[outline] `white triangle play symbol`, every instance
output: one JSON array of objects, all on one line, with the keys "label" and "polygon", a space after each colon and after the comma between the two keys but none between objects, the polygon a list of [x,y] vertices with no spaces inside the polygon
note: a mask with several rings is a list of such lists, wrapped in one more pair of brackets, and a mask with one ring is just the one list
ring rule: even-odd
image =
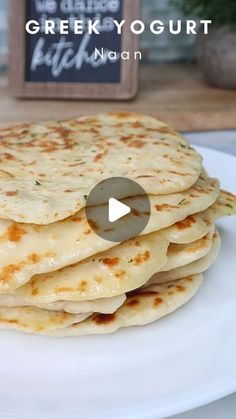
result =
[{"label": "white triangle play symbol", "polygon": [[130,213],[131,212],[131,208],[119,201],[113,198],[110,198],[109,201],[109,222],[114,222]]}]

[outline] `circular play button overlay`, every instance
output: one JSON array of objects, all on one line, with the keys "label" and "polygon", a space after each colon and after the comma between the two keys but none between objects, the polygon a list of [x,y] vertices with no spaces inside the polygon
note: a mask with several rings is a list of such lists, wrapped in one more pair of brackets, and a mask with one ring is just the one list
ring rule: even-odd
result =
[{"label": "circular play button overlay", "polygon": [[143,232],[149,220],[151,211],[149,198],[144,189],[137,183],[127,178],[119,177],[111,177],[97,184],[92,190],[86,200],[86,215],[88,223],[94,232],[102,238],[106,240],[119,243],[126,241],[139,235]]}]

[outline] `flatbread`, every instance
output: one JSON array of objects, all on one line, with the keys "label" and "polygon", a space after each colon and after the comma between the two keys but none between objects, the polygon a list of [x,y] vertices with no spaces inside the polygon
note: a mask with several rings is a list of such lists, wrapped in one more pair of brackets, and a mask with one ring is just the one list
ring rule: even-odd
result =
[{"label": "flatbread", "polygon": [[115,297],[106,298],[87,301],[56,301],[50,304],[36,303],[32,300],[26,299],[22,296],[17,294],[10,294],[6,295],[0,295],[0,306],[9,307],[30,307],[34,306],[45,310],[60,311],[64,311],[71,314],[86,314],[92,312],[97,312],[105,314],[110,314],[114,312],[123,304],[126,299],[126,294],[122,294]]},{"label": "flatbread", "polygon": [[169,241],[174,244],[186,244],[194,242],[202,238],[208,234],[213,235],[215,230],[214,217],[210,207],[208,210],[195,214],[193,214],[165,229],[161,230],[162,232]]},{"label": "flatbread", "polygon": [[[45,226],[26,224],[20,224],[5,220],[0,220],[0,243],[1,247],[0,258],[0,293],[7,293],[28,282],[34,275],[58,270],[68,265],[72,265],[96,254],[107,250],[116,245],[116,243],[104,240],[91,229],[87,222],[84,210],[80,210],[76,215],[64,220]],[[172,226],[166,233],[170,242],[185,243],[196,240],[204,236],[212,226],[212,217],[209,211],[202,214],[194,214],[205,210],[215,202],[219,193],[219,186],[217,181],[213,179],[199,179],[195,185],[187,191],[165,196],[151,196],[151,214],[149,222],[142,234],[148,234]],[[140,211],[137,215],[137,223],[144,215],[142,205],[142,198],[130,198],[125,201],[131,207],[134,200],[140,202]],[[120,228],[127,228],[124,220]],[[127,226],[129,222],[129,217],[125,217]],[[101,205],[98,209],[102,213]]]},{"label": "flatbread", "polygon": [[[198,259],[208,252],[212,244],[211,238],[214,231],[214,223],[212,222],[211,211],[207,211],[188,218],[178,223],[155,234],[156,240],[165,238],[169,241],[173,239],[181,244],[168,246],[167,262],[161,271],[175,268]],[[13,293],[0,295],[0,305],[9,307],[20,306],[34,306],[49,310],[63,310],[69,313],[78,313],[97,312],[106,314],[115,312],[124,302],[126,297],[125,294],[87,301],[56,301],[49,303],[42,303],[38,286],[41,282],[38,277],[35,282],[35,278],[26,286],[20,288]],[[189,233],[193,230],[194,235],[196,228],[195,223],[198,217],[206,223],[209,233],[201,239],[190,243],[186,241],[187,244],[183,244],[183,238],[190,239]],[[71,281],[70,276],[66,274],[66,282],[63,286],[69,288]],[[77,284],[75,288],[79,286],[81,280],[78,266],[78,275]],[[54,287],[58,285],[56,279],[57,272],[54,272]],[[125,245],[120,245],[116,251],[119,255],[119,249],[123,249]],[[104,256],[108,260],[109,252]],[[47,284],[47,279],[44,284],[45,291]],[[145,243],[145,236],[142,236],[142,239]],[[133,276],[131,269],[129,275]],[[125,285],[126,278],[124,278],[124,285]],[[200,232],[202,226],[200,222]],[[71,271],[70,266],[67,271]],[[147,236],[147,242],[150,236]],[[135,245],[136,240],[132,242]],[[131,263],[130,268],[133,268]]]},{"label": "flatbread", "polygon": [[179,308],[189,301],[197,292],[202,281],[202,275],[189,276],[190,277],[159,285],[152,285],[145,289],[135,291],[129,295],[123,306],[118,309],[117,312],[109,315],[95,314],[82,322],[63,329],[54,331],[48,334],[54,336],[77,336],[95,334],[105,334],[112,333],[123,327],[140,326],[145,325],[163,317]]},{"label": "flatbread", "polygon": [[154,118],[130,113],[110,113],[80,118],[72,120],[43,123],[27,123],[0,130],[0,218],[21,222],[39,224],[47,224],[64,219],[75,213],[85,206],[86,197],[94,186],[104,179],[116,176],[126,177],[136,181],[142,186],[148,194],[167,194],[187,190],[196,182],[200,174],[202,161],[201,156],[189,145],[185,139],[175,132],[166,124]]},{"label": "flatbread", "polygon": [[[214,229],[214,224],[211,218],[211,212],[207,210],[206,212],[191,216],[175,225],[165,229],[158,234],[162,241],[164,236],[168,241],[174,240],[182,244],[169,246],[167,255],[168,261],[161,271],[176,268],[199,258],[208,251],[212,244],[211,239]],[[28,285],[21,288],[14,293],[0,295],[0,305],[9,307],[20,306],[35,306],[43,309],[52,310],[63,310],[69,313],[78,313],[97,312],[106,314],[115,312],[124,302],[126,297],[124,293],[113,297],[102,298],[88,301],[56,301],[46,304],[34,298],[35,291],[38,285],[41,281],[33,279]],[[210,232],[200,240],[189,243],[190,236],[189,234],[193,229],[193,235],[195,235],[195,231],[198,225],[194,223],[198,220],[205,220],[205,224]],[[67,274],[66,278],[67,284],[65,282],[64,286],[70,286],[70,278]],[[77,286],[81,283],[80,278],[78,274]],[[200,232],[204,224],[199,223]],[[36,295],[40,300],[40,295],[36,291]],[[183,238],[188,239],[184,245]],[[56,288],[57,284],[56,278],[54,282]],[[145,235],[141,237],[145,242]],[[125,247],[120,244],[119,249]],[[109,255],[107,252],[106,256],[107,260]],[[47,287],[47,279],[44,286]],[[68,271],[72,271],[69,266]],[[56,271],[53,275],[57,275]],[[93,264],[96,263],[94,259]],[[118,249],[115,250],[119,253]],[[149,239],[147,235],[147,240]]]},{"label": "flatbread", "polygon": [[171,228],[140,237],[120,245],[104,253],[99,254],[80,263],[52,273],[35,276],[32,280],[11,294],[0,295],[0,305],[15,306],[34,306],[51,310],[64,310],[68,312],[83,313],[89,311],[107,312],[105,302],[107,302],[110,312],[114,312],[125,300],[124,294],[145,284],[154,273],[168,271],[190,263],[206,255],[211,250],[213,232],[209,233],[201,239],[187,244],[170,244],[166,234]]},{"label": "flatbread", "polygon": [[160,269],[160,272],[166,272],[177,268],[193,262],[201,258],[207,254],[210,250],[212,246],[212,234],[208,234],[201,239],[191,243],[179,245],[180,244],[170,244],[168,251],[168,260],[164,268]]},{"label": "flatbread", "polygon": [[29,301],[34,305],[38,302],[46,304],[61,300],[66,301],[84,301],[101,298],[113,297],[125,293],[142,285],[158,270],[165,266],[167,259],[167,250],[170,242],[157,232],[152,234],[128,241],[104,253],[98,254],[82,262],[51,273],[34,276],[31,281],[16,290],[14,294]]},{"label": "flatbread", "polygon": [[[142,287],[146,287],[153,284],[157,284],[174,280],[192,275],[201,273],[208,269],[215,261],[220,247],[220,238],[219,234],[216,230],[212,237],[211,233],[202,239],[188,245],[170,245],[167,254],[168,260],[161,272],[155,273],[153,277]],[[50,304],[44,304],[34,300],[34,296],[24,295],[24,290],[29,290],[29,287],[24,287],[13,294],[4,295],[0,295],[0,305],[9,307],[20,306],[30,306],[34,305],[40,308],[50,310],[63,310],[69,313],[80,313],[97,312],[107,314],[114,313],[124,302],[126,298],[125,294],[110,298],[105,298],[88,301],[56,301]],[[206,254],[206,256],[201,256]]]},{"label": "flatbread", "polygon": [[73,324],[78,320],[78,322],[82,321],[91,315],[91,313],[83,314],[72,315],[64,312],[56,312],[38,309],[39,308],[25,307],[16,307],[14,308],[0,307],[0,328],[5,329],[21,330],[30,333],[47,333],[52,330],[57,329],[64,328]]},{"label": "flatbread", "polygon": [[174,311],[189,301],[197,291],[201,283],[202,279],[202,275],[197,275],[160,285],[152,285],[145,289],[137,290],[129,295],[125,303],[114,314],[93,314],[89,313],[82,315],[69,314],[62,312],[47,311],[32,307],[22,307],[12,308],[0,307],[0,328],[5,329],[10,329],[23,331],[28,333],[43,334],[54,336],[74,336],[94,334],[103,334],[115,332],[122,327],[126,327],[144,325],[152,322]]},{"label": "flatbread", "polygon": [[221,190],[220,194],[217,200],[214,204],[211,209],[214,215],[215,219],[221,218],[222,217],[236,215],[236,195],[233,194],[224,190]]},{"label": "flatbread", "polygon": [[211,250],[203,257],[193,262],[188,264],[166,272],[159,272],[155,274],[148,282],[144,287],[154,284],[158,284],[179,279],[179,278],[183,278],[201,273],[203,273],[207,270],[213,265],[217,258],[219,251],[221,242],[219,233],[217,231],[214,233],[213,240]]}]

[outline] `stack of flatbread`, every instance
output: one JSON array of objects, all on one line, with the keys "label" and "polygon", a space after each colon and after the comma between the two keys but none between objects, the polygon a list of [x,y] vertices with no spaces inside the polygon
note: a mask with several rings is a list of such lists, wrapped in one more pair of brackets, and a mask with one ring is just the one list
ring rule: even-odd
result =
[{"label": "stack of flatbread", "polygon": [[[56,336],[73,336],[114,332],[122,327],[147,324],[177,309],[191,299],[197,291],[202,281],[202,275],[215,261],[220,245],[220,236],[215,227],[215,220],[219,217],[236,213],[236,196],[221,190],[218,181],[209,177],[204,169],[201,156],[183,138],[164,123],[150,117],[127,113],[113,113],[65,121],[16,125],[0,130],[0,327]],[[149,196],[151,208],[150,219],[141,235],[122,243],[117,243],[103,239],[91,227],[86,218],[85,207],[87,197],[94,186],[101,181],[114,176],[125,177],[138,182]],[[144,215],[142,211],[142,196],[129,196],[128,191],[124,201],[131,207],[134,203],[141,208],[137,215],[137,223]]]}]

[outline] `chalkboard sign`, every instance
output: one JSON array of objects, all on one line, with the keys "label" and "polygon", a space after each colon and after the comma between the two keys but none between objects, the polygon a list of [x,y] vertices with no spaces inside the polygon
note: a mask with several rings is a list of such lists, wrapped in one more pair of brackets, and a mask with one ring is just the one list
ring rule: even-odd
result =
[{"label": "chalkboard sign", "polygon": [[[137,36],[129,30],[131,22],[139,18],[139,0],[134,0],[10,0],[10,89],[13,95],[20,97],[77,98],[106,99],[131,99],[135,94],[137,89],[138,59],[135,59],[135,52],[138,48]],[[126,28],[119,31],[117,26],[125,19]],[[126,54],[124,60],[122,54]]]}]

